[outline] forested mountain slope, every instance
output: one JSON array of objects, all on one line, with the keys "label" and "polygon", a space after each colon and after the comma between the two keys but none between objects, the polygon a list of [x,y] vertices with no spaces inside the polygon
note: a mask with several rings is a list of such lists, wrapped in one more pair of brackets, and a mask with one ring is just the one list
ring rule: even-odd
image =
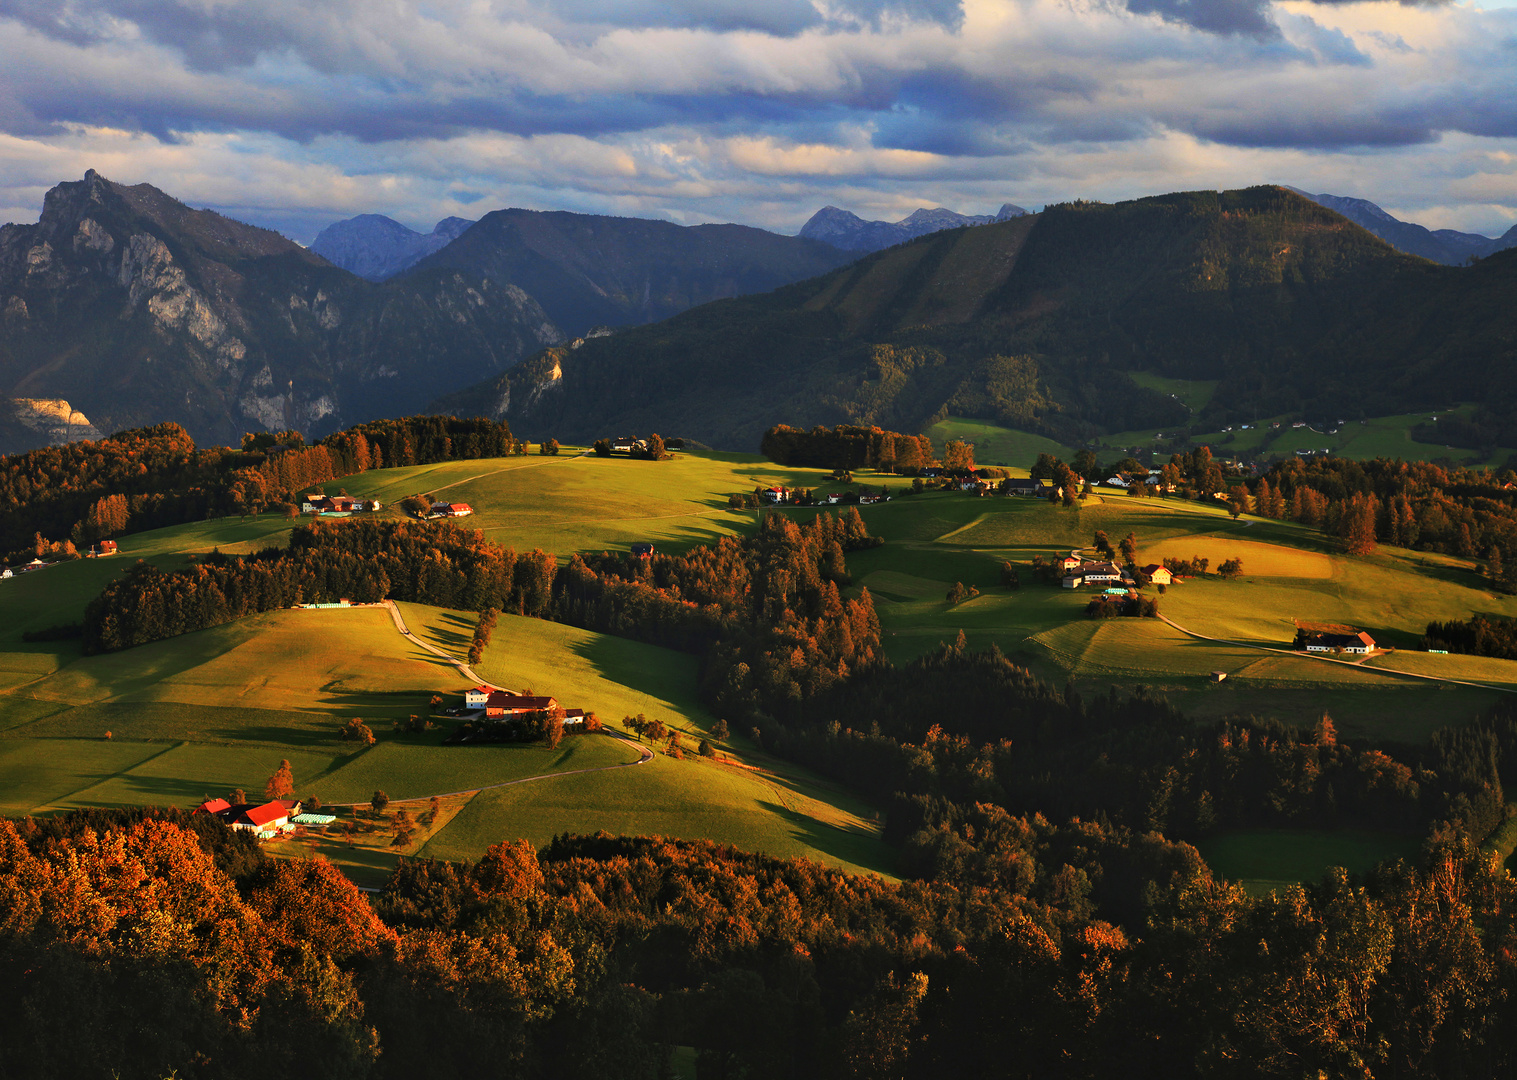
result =
[{"label": "forested mountain slope", "polygon": [[104,432],[174,419],[202,443],[234,442],[247,430],[297,428],[317,436],[347,421],[412,412],[417,401],[490,375],[562,338],[537,304],[518,288],[463,272],[437,270],[380,286],[366,282],[275,233],[185,206],[149,185],[118,185],[91,171],[83,181],[60,184],[48,193],[39,223],[0,227],[0,397],[66,399]]},{"label": "forested mountain slope", "polygon": [[712,300],[766,291],[825,272],[858,257],[819,241],[781,235],[742,225],[714,224],[686,227],[664,221],[506,208],[487,215],[448,246],[420,261],[414,273],[443,269],[462,269],[518,286],[537,300],[552,320],[570,336],[580,336],[596,326],[627,326],[657,321]]},{"label": "forested mountain slope", "polygon": [[[1228,192],[1180,193],[1115,204],[1070,203],[996,224],[934,234],[774,293],[711,304],[662,323],[544,352],[507,374],[437,403],[447,410],[505,416],[521,431],[579,439],[622,430],[656,429],[750,451],[765,428],[779,420],[794,424],[860,422],[911,432],[947,413],[984,418],[1070,440],[1102,432],[1297,411],[1332,419],[1427,408],[1443,400],[1485,400],[1507,408],[1517,397],[1510,375],[1517,331],[1517,256],[1504,252],[1462,271],[1401,254],[1341,216],[1279,186]],[[1178,402],[1132,383],[1128,370],[1221,382],[1204,418],[1191,417]]]}]

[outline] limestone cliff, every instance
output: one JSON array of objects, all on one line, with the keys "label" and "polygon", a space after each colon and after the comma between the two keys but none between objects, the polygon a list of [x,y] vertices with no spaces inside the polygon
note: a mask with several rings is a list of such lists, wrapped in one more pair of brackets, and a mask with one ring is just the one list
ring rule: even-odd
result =
[{"label": "limestone cliff", "polygon": [[90,171],[83,181],[60,184],[47,194],[38,224],[0,226],[0,396],[68,400],[104,432],[166,420],[180,421],[198,441],[236,441],[245,430],[295,428],[316,436],[345,423],[413,412],[436,395],[491,376],[563,337],[538,304],[515,286],[461,270],[435,271],[384,284],[366,282],[275,233],[184,205],[148,185],[123,186]]}]

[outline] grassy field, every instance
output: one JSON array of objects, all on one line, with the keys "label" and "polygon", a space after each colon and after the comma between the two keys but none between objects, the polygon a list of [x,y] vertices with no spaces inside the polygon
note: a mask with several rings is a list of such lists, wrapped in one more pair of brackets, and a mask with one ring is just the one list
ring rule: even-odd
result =
[{"label": "grassy field", "polygon": [[[1071,679],[1086,693],[1148,685],[1196,716],[1271,715],[1308,724],[1327,711],[1345,734],[1419,741],[1438,726],[1466,721],[1517,686],[1517,664],[1412,652],[1428,619],[1517,613],[1517,598],[1487,593],[1467,560],[1383,548],[1369,559],[1345,559],[1317,532],[1190,502],[1102,495],[1073,510],[1038,501],[931,492],[861,509],[883,546],[849,556],[855,591],[868,587],[879,610],[888,655],[903,662],[964,631],[974,648],[993,644],[1059,686]],[[282,757],[292,761],[299,791],[330,803],[363,801],[378,787],[400,800],[633,760],[636,748],[609,738],[571,740],[562,747],[442,747],[439,735],[395,735],[391,722],[426,709],[430,694],[464,689],[456,669],[397,633],[382,609],[279,612],[109,656],[82,658],[73,642],[24,645],[22,630],[77,620],[104,582],[141,557],[171,567],[197,551],[243,551],[282,541],[290,525],[273,513],[247,521],[204,522],[125,537],[119,558],[68,563],[0,584],[0,813],[43,813],[72,806],[167,802],[186,805],[237,786],[256,793]],[[709,837],[738,846],[888,873],[893,867],[874,809],[802,770],[766,758],[736,733],[716,761],[658,757],[650,765],[541,780],[458,798],[409,850],[466,856],[499,839],[601,829]],[[569,454],[377,471],[327,486],[387,502],[424,491],[474,504],[473,524],[504,545],[558,552],[614,549],[644,539],[674,550],[753,528],[757,514],[727,510],[727,495],[772,483],[832,489],[823,470],[787,469],[737,454],[685,454],[658,464]],[[479,673],[496,684],[548,693],[619,726],[622,716],[643,712],[686,734],[691,750],[715,721],[698,702],[694,657],[541,621],[502,617]],[[1170,586],[1160,608],[1181,627],[1236,642],[1288,646],[1296,619],[1353,623],[1399,651],[1354,667],[1194,639],[1157,620],[1094,623],[1083,616],[1089,590],[1067,591],[1034,580],[1030,559],[1088,546],[1095,530],[1138,537],[1140,563],[1175,557],[1242,558],[1246,573],[1230,583],[1211,576]],[[415,637],[462,656],[474,628],[471,614],[403,604]],[[338,843],[331,853],[357,874],[379,872],[394,856],[376,831],[370,842]],[[354,715],[373,725],[380,743],[365,751],[335,740],[336,727]],[[990,441],[991,427],[955,420],[943,433]],[[1385,666],[1480,684],[1459,686],[1388,675]],[[951,607],[945,596],[955,581],[981,589],[981,596]],[[1003,559],[1023,568],[1019,591],[999,586]],[[864,473],[858,481],[903,490],[901,479]],[[1250,881],[1290,877],[1249,870]]]},{"label": "grassy field", "polygon": [[951,417],[925,429],[923,433],[929,436],[940,452],[947,441],[957,439],[974,444],[975,462],[981,465],[1011,466],[1024,472],[1034,464],[1041,453],[1049,453],[1068,461],[1076,451],[1049,438],[998,426],[987,421]]},{"label": "grassy field", "polygon": [[[1037,582],[1028,565],[1034,555],[1052,556],[1089,544],[1096,529],[1105,530],[1114,543],[1130,531],[1139,539],[1139,563],[1201,556],[1215,568],[1226,558],[1242,558],[1246,573],[1231,583],[1212,576],[1175,583],[1160,600],[1160,609],[1176,623],[1200,634],[1274,648],[1288,648],[1295,632],[1294,619],[1351,623],[1367,630],[1381,643],[1403,650],[1415,648],[1429,619],[1465,618],[1472,610],[1517,616],[1517,599],[1486,592],[1468,560],[1383,548],[1367,560],[1336,554],[1325,537],[1303,527],[1246,516],[1235,522],[1222,507],[1177,500],[1097,496],[1077,510],[1026,499],[976,499],[954,493],[924,493],[862,510],[872,530],[888,539],[884,546],[849,556],[856,587],[868,587],[880,613],[887,653],[900,662],[932,649],[963,631],[972,647],[996,646],[1058,685],[1069,679],[1093,691],[1142,684],[1163,692],[1200,718],[1254,714],[1310,723],[1328,710],[1346,734],[1421,740],[1439,726],[1467,721],[1505,696],[1500,688],[1514,684],[1512,665],[1418,655],[1411,670],[1488,684],[1492,689],[1440,685],[1378,673],[1415,654],[1403,651],[1360,668],[1193,639],[1156,621],[1095,624],[1082,617],[1090,590],[1066,591]],[[1013,592],[998,585],[1002,559],[1021,566],[1022,588]],[[981,589],[981,596],[951,607],[945,596],[956,581]],[[1220,686],[1209,677],[1217,669],[1229,675]]]},{"label": "grassy field", "polygon": [[1128,378],[1141,387],[1170,395],[1178,400],[1193,412],[1198,412],[1210,402],[1219,383],[1215,380],[1193,380],[1171,379],[1147,372],[1128,372]]},{"label": "grassy field", "polygon": [[1359,830],[1287,830],[1257,829],[1229,831],[1197,846],[1216,874],[1237,882],[1253,895],[1260,895],[1298,883],[1319,880],[1329,867],[1340,866],[1353,873],[1364,872],[1383,861],[1400,857],[1412,860],[1420,846],[1417,838]]}]

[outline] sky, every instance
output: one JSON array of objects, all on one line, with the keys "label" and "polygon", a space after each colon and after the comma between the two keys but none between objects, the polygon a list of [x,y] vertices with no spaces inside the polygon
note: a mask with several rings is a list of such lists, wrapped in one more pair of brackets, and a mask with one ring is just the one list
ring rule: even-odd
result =
[{"label": "sky", "polygon": [[505,206],[664,218],[685,224],[729,220],[793,233],[823,204],[893,221],[922,205],[986,214],[1008,201],[1028,208],[1079,198],[1112,201],[1171,191],[1285,183],[1313,192],[1366,197],[1404,220],[1496,236],[1517,223],[1517,0],[729,0],[0,0],[0,221],[35,222],[47,189],[93,168],[114,181],[152,184],[189,203],[277,229],[305,244],[333,220],[379,212],[425,231],[445,215],[472,218]]}]

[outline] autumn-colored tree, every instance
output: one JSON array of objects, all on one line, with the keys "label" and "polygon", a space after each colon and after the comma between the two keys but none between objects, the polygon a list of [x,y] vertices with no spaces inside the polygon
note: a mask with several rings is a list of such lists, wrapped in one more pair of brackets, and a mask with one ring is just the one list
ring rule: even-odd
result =
[{"label": "autumn-colored tree", "polygon": [[426,824],[431,825],[435,824],[440,813],[441,808],[440,797],[433,795],[429,801],[429,805],[426,815]]},{"label": "autumn-colored tree", "polygon": [[1343,509],[1338,530],[1344,544],[1344,549],[1348,554],[1361,556],[1373,553],[1376,547],[1376,535],[1375,531],[1377,503],[1369,494],[1359,494],[1351,497]]},{"label": "autumn-colored tree", "polygon": [[248,801],[244,790],[240,788],[233,788],[227,797],[228,802],[234,805],[244,805]]},{"label": "autumn-colored tree", "polygon": [[270,800],[288,798],[294,791],[294,781],[290,763],[287,759],[281,761],[275,772],[266,782],[265,793]]},{"label": "autumn-colored tree", "polygon": [[1119,544],[1122,559],[1127,564],[1134,564],[1137,558],[1138,544],[1134,533],[1130,532]]},{"label": "autumn-colored tree", "polygon": [[376,790],[372,796],[370,802],[371,808],[375,814],[382,814],[388,806],[390,800],[388,795],[382,790]]},{"label": "autumn-colored tree", "polygon": [[1249,511],[1251,500],[1247,488],[1241,484],[1235,484],[1229,489],[1228,504],[1228,510],[1234,521],[1242,514]]},{"label": "autumn-colored tree", "polygon": [[392,821],[393,835],[391,843],[391,847],[404,847],[410,844],[416,830],[416,826],[407,809],[403,807],[398,809]]},{"label": "autumn-colored tree", "polygon": [[711,736],[720,742],[726,742],[730,736],[730,731],[726,719],[718,719],[713,725],[711,731]]}]

